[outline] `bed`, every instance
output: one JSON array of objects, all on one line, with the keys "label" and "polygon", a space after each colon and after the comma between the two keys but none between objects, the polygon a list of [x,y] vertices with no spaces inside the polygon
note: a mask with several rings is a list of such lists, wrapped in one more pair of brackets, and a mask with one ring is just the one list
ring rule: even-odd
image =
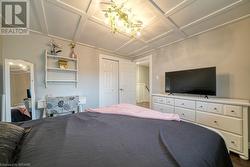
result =
[{"label": "bed", "polygon": [[16,163],[27,164],[33,167],[84,167],[82,166],[91,167],[232,167],[232,165],[224,140],[216,133],[203,127],[182,121],[174,120],[164,120],[156,118],[151,119],[123,114],[103,113],[91,110],[91,112],[77,113],[75,114],[24,122],[18,125],[24,128],[31,128],[30,132],[26,134],[23,140],[17,156]]}]

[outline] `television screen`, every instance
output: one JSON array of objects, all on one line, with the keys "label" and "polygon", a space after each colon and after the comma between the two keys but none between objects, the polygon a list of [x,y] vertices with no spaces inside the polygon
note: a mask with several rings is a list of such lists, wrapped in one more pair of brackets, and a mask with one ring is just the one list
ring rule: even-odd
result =
[{"label": "television screen", "polygon": [[166,72],[165,75],[165,91],[168,93],[182,93],[189,94],[210,95],[216,95],[216,67],[208,67],[210,68],[206,68],[187,70],[182,71]]}]

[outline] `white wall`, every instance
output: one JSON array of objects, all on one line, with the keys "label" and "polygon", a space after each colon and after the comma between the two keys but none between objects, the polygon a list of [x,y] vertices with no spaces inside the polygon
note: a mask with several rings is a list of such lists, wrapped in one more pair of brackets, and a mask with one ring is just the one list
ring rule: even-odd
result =
[{"label": "white wall", "polygon": [[3,64],[2,61],[3,63],[2,56],[2,36],[0,36],[0,121],[1,119],[2,114],[1,116],[2,105],[2,101],[3,87],[3,70],[2,72],[3,68]]},{"label": "white wall", "polygon": [[[100,53],[107,54],[98,50],[80,45],[76,45],[75,51],[79,56],[79,81],[78,88],[75,88],[74,84],[64,85],[49,85],[48,88],[45,88],[44,79],[44,72],[45,60],[44,51],[49,48],[48,45],[50,38],[48,37],[36,34],[31,34],[27,36],[3,36],[3,58],[16,59],[21,59],[30,62],[34,64],[35,80],[35,84],[36,100],[44,98],[46,95],[59,96],[75,95],[79,95],[87,97],[87,103],[84,107],[98,107],[99,103],[99,84],[99,60],[98,58]],[[58,43],[62,45],[63,49],[63,56],[69,56],[70,52],[69,42],[67,42],[60,40],[54,40]]]},{"label": "white wall", "polygon": [[136,89],[137,102],[148,102],[149,100],[149,93],[145,87],[145,84],[149,89],[149,67],[140,65],[137,65],[136,68],[136,85],[137,83],[136,87],[137,91]]},{"label": "white wall", "polygon": [[[217,70],[217,95],[220,97],[236,98],[245,99],[250,99],[250,18],[243,20],[200,35],[169,46],[156,51],[153,57],[153,83],[152,87],[153,93],[164,93],[164,84],[165,72],[178,70],[198,68],[203,67],[216,66]],[[160,78],[157,80],[157,75]]]}]

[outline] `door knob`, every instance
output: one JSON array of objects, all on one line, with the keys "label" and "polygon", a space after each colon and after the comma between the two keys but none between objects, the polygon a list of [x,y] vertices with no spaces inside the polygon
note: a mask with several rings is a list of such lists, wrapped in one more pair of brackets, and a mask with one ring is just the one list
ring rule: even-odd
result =
[{"label": "door knob", "polygon": [[123,91],[125,89],[120,88],[120,91]]}]

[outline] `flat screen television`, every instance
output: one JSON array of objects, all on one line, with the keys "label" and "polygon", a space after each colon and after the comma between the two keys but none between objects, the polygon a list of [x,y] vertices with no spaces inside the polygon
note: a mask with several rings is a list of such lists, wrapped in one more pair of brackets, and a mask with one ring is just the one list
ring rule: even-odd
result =
[{"label": "flat screen television", "polygon": [[204,68],[187,70],[170,72],[166,72],[165,75],[165,92],[168,93],[180,93],[189,94],[210,95],[216,95],[216,67],[210,67],[208,68]]}]

